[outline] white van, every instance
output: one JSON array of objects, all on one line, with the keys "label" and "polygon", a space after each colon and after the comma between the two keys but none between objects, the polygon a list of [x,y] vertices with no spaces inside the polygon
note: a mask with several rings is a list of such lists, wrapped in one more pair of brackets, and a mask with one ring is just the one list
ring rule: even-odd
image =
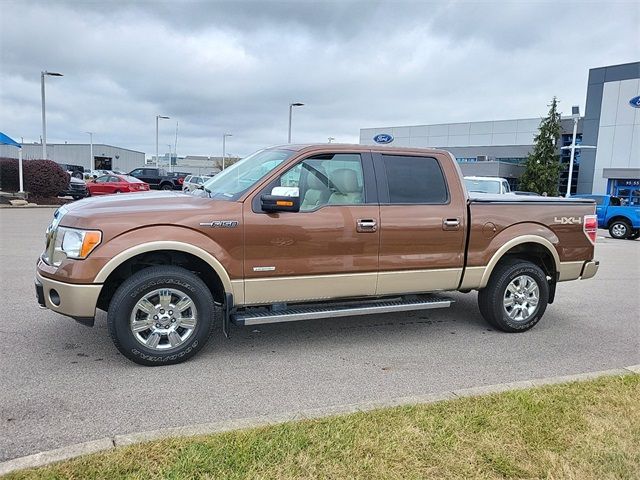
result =
[{"label": "white van", "polygon": [[464,178],[465,185],[468,192],[475,192],[497,194],[507,194],[512,193],[508,182],[506,179],[499,177],[490,177],[466,176]]}]

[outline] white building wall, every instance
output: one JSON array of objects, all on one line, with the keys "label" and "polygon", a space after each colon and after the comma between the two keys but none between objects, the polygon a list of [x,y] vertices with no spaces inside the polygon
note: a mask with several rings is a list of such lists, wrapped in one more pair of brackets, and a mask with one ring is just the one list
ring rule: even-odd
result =
[{"label": "white building wall", "polygon": [[630,99],[640,94],[640,79],[604,82],[603,89],[594,174],[593,192],[606,193],[608,179],[603,176],[604,169],[611,168],[640,168],[640,109],[632,107],[629,103]]},{"label": "white building wall", "polygon": [[392,145],[399,146],[432,147],[443,148],[452,147],[487,146],[500,146],[533,145],[541,119],[537,118],[524,119],[477,122],[391,127],[364,128],[360,130],[360,144],[374,145],[373,137],[379,134],[391,134],[394,138]]},{"label": "white building wall", "polygon": [[[144,152],[140,152],[109,145],[101,144],[93,144],[93,153],[95,157],[112,157],[112,168],[118,170],[127,172],[144,165],[145,157]],[[92,168],[90,149],[90,144],[47,144],[47,157],[56,162],[83,166],[87,170]],[[23,157],[25,160],[36,159],[41,159],[42,155],[42,148],[41,144],[23,144]],[[0,157],[18,158],[18,149],[7,145],[0,145]]]}]

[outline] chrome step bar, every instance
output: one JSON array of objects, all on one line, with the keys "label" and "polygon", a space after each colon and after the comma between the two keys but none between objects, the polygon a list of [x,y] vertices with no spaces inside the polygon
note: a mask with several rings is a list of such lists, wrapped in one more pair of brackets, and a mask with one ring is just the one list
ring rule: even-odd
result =
[{"label": "chrome step bar", "polygon": [[241,311],[231,314],[231,320],[235,325],[243,326],[294,321],[375,314],[442,308],[447,308],[455,301],[451,298],[435,295],[413,295],[405,297],[397,297],[390,299],[380,299],[368,301],[348,302],[327,304],[299,305],[278,309],[266,307],[249,307]]}]

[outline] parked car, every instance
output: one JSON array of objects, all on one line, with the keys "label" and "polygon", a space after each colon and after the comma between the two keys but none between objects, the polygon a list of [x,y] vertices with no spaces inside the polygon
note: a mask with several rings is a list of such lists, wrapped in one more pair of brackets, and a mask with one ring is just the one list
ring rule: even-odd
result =
[{"label": "parked car", "polygon": [[536,325],[555,296],[557,282],[594,277],[600,265],[594,259],[597,224],[593,200],[468,193],[452,154],[441,150],[357,145],[318,144],[275,147],[256,152],[204,183],[206,198],[160,191],[138,196],[123,195],[66,205],[57,210],[47,232],[45,250],[38,262],[35,287],[39,304],[92,326],[97,309],[106,310],[109,333],[122,355],[145,366],[179,363],[196,354],[206,343],[217,321],[227,335],[231,321],[238,326],[449,307],[454,301],[442,292],[478,290],[479,312],[492,326],[507,332],[523,332]]},{"label": "parked car", "polygon": [[86,183],[82,180],[75,177],[71,176],[66,190],[60,192],[58,196],[71,196],[74,200],[78,200],[84,198],[88,195],[88,189]]},{"label": "parked car", "polygon": [[90,196],[135,192],[143,192],[149,190],[149,185],[137,178],[126,175],[119,175],[107,174],[90,181],[86,184],[89,191]]},{"label": "parked car", "polygon": [[143,167],[141,168],[135,169],[129,173],[129,175],[137,178],[148,184],[152,189],[167,190],[182,190],[182,187],[185,177],[166,172],[164,169],[158,168]]},{"label": "parked car", "polygon": [[71,177],[73,177],[77,179],[82,179],[85,171],[84,167],[83,167],[79,165],[75,165],[69,164],[61,163],[59,164],[61,168],[69,173]]},{"label": "parked car", "polygon": [[210,179],[212,177],[200,175],[187,175],[184,180],[183,187],[183,192],[190,192],[196,189],[200,186],[204,184],[204,182]]},{"label": "parked car", "polygon": [[596,203],[596,211],[599,228],[608,229],[611,236],[616,239],[636,239],[640,237],[640,206],[636,205],[622,205],[620,198],[608,195],[581,194],[579,195],[574,195],[573,198],[582,198],[594,200]]},{"label": "parked car", "polygon": [[525,191],[512,191],[511,193],[515,194],[516,195],[535,196],[539,196],[539,194],[535,192]]},{"label": "parked car", "polygon": [[474,192],[496,194],[505,194],[512,193],[507,179],[498,177],[464,176],[464,182],[466,187],[469,192]]}]

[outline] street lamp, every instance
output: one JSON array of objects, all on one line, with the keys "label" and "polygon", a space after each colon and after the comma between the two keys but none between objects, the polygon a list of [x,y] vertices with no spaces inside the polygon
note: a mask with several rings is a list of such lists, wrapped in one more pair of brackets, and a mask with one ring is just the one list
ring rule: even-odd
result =
[{"label": "street lamp", "polygon": [[90,137],[90,168],[93,170],[95,170],[95,165],[94,163],[95,161],[93,153],[93,142],[92,137],[94,132],[84,132],[87,133]]},{"label": "street lamp", "polygon": [[228,133],[224,133],[222,138],[223,142],[222,151],[222,170],[226,169],[225,168],[225,162],[226,144],[226,137],[234,136],[232,134]]},{"label": "street lamp", "polygon": [[288,142],[290,145],[291,141],[291,137],[292,117],[292,111],[293,107],[297,107],[305,105],[302,103],[297,102],[295,103],[290,103],[289,106],[289,114],[288,135]]},{"label": "street lamp", "polygon": [[46,125],[45,92],[45,76],[49,76],[62,77],[63,74],[55,72],[50,72],[46,71],[41,71],[41,90],[42,112],[42,159],[47,159],[46,144]]},{"label": "street lamp", "polygon": [[561,150],[570,150],[570,157],[568,177],[568,183],[567,190],[565,196],[568,199],[571,195],[571,189],[573,169],[575,154],[575,149],[595,149],[595,146],[577,145],[576,146],[577,127],[580,116],[579,111],[579,106],[572,106],[572,117],[574,122],[573,126],[572,141],[571,145],[567,146],[561,147]]},{"label": "street lamp", "polygon": [[158,135],[158,129],[159,119],[168,119],[171,117],[160,115],[156,115],[156,168],[159,168],[159,156]]}]

